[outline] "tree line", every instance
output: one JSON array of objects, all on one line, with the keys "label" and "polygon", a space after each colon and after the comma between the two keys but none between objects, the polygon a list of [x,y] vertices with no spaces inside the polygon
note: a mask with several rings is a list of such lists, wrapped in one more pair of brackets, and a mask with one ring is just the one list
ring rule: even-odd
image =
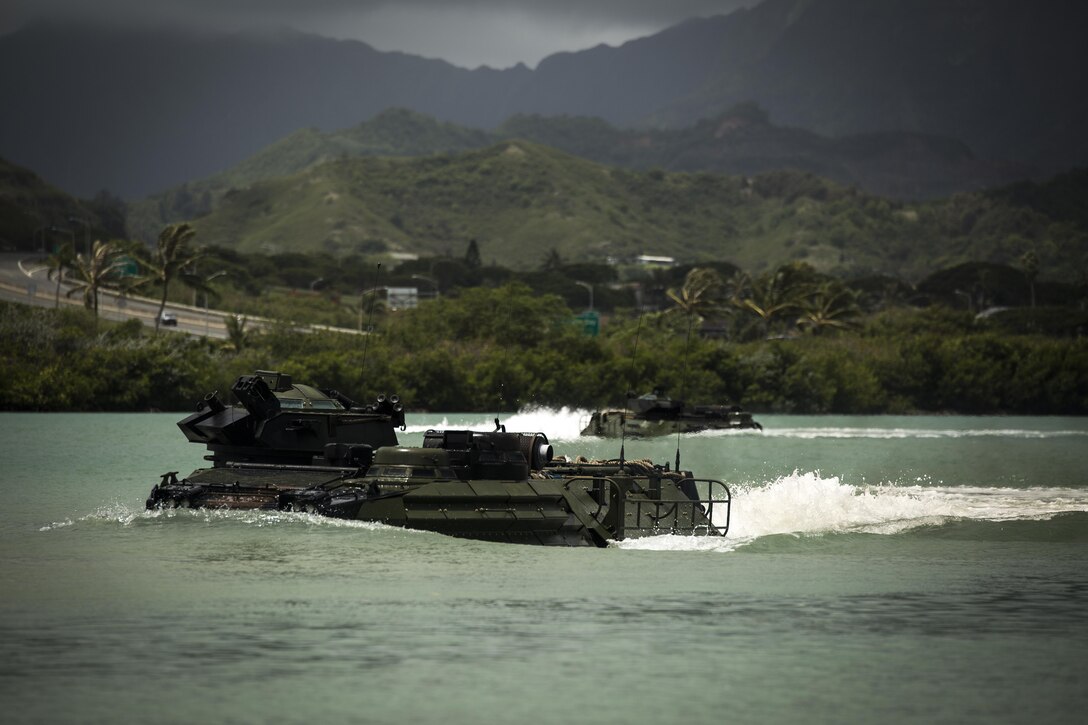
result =
[{"label": "tree line", "polygon": [[897,413],[930,412],[1045,414],[1088,413],[1088,342],[1083,338],[1007,333],[980,325],[973,314],[941,307],[892,309],[853,322],[850,330],[827,325],[818,333],[740,341],[690,334],[695,317],[677,312],[657,312],[613,322],[599,338],[585,335],[562,300],[516,283],[494,288],[478,287],[378,318],[372,337],[331,333],[302,334],[289,323],[243,334],[244,343],[148,333],[136,320],[88,330],[92,311],[0,305],[0,408],[7,410],[189,410],[210,390],[228,391],[235,377],[259,369],[279,369],[318,386],[337,389],[360,399],[397,392],[411,410],[508,412],[532,406],[589,408],[622,405],[628,392],[660,387],[691,402],[740,403],[755,411],[790,413]]},{"label": "tree line", "polygon": [[[87,310],[3,308],[0,335],[4,341],[3,410],[185,410],[211,390],[227,390],[238,375],[275,366],[301,380],[359,395],[397,392],[411,408],[447,411],[508,411],[533,405],[587,408],[621,405],[628,391],[661,386],[694,402],[739,403],[758,411],[809,413],[880,413],[929,412],[1079,414],[1088,411],[1088,355],[1083,337],[1088,321],[1081,287],[1040,285],[1030,257],[1019,268],[977,262],[943,270],[916,286],[890,277],[843,281],[796,261],[754,275],[727,263],[625,273],[610,265],[567,265],[555,250],[544,250],[536,273],[520,274],[484,263],[471,243],[462,258],[430,258],[403,263],[385,275],[367,259],[340,260],[338,267],[303,255],[295,264],[195,246],[193,228],[181,223],[164,228],[154,248],[98,241],[83,255],[64,245],[46,260],[58,294],[81,297]],[[98,326],[97,299],[103,289],[155,295],[162,309],[184,289],[220,296],[211,279],[230,280],[233,307],[269,296],[269,279],[290,274],[303,281],[320,271],[303,297],[289,296],[279,323],[260,331],[247,329],[245,312],[227,318],[228,341],[148,334],[138,321]],[[413,310],[392,310],[382,304],[379,284],[417,284],[422,279],[433,295]],[[599,338],[588,336],[573,322],[589,290],[591,306],[608,318]],[[363,328],[364,312],[369,336],[298,333],[298,323],[321,322]],[[362,279],[372,287],[351,299],[348,291]],[[198,265],[223,267],[209,276],[198,273]]]}]

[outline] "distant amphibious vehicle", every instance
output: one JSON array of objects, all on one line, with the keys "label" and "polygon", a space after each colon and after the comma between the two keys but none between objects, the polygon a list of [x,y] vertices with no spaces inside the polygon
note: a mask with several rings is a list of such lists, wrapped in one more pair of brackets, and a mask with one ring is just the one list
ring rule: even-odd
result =
[{"label": "distant amphibious vehicle", "polygon": [[363,406],[335,391],[296,384],[284,373],[260,371],[240,377],[231,388],[239,403],[227,406],[214,392],[203,399],[196,412],[177,423],[190,442],[206,444],[211,464],[180,479],[176,471],[164,474],[147,499],[147,508],[199,507],[289,510],[433,531],[457,537],[550,545],[605,546],[611,541],[662,534],[724,536],[728,528],[731,496],[726,484],[646,461],[593,461],[556,457],[544,433],[509,433],[498,424],[495,431],[431,430],[425,433],[422,447],[400,446],[395,429],[404,427],[404,411],[395,395]]},{"label": "distant amphibious vehicle", "polygon": [[630,392],[626,409],[610,409],[594,412],[580,434],[586,436],[619,437],[645,437],[712,430],[745,429],[762,430],[762,426],[752,418],[751,414],[736,405],[686,405],[684,401],[670,399],[660,387],[651,392],[638,397]]}]

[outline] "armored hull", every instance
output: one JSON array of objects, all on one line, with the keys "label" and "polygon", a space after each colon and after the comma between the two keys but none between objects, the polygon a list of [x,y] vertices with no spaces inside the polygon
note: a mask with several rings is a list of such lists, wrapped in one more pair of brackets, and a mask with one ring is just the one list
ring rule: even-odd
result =
[{"label": "armored hull", "polygon": [[749,429],[762,430],[762,426],[752,418],[751,414],[736,405],[687,405],[682,401],[670,399],[658,390],[653,393],[628,399],[627,409],[608,409],[594,412],[580,434],[587,436],[610,437],[646,437],[711,430]]},{"label": "armored hull", "polygon": [[517,452],[529,438],[538,451],[547,446],[544,434],[429,431],[423,448],[384,448],[377,451],[372,466],[360,478],[349,478],[283,496],[280,506],[341,518],[372,521],[468,538],[549,545],[606,546],[607,542],[658,534],[723,535],[728,527],[730,496],[727,486],[717,481],[698,481],[689,473],[671,471],[648,462],[595,462],[524,458]]},{"label": "armored hull", "polygon": [[[165,474],[149,495],[147,507],[249,508],[298,511],[432,531],[456,537],[545,545],[604,546],[610,541],[661,534],[722,536],[728,530],[730,493],[725,484],[643,461],[570,461],[555,457],[545,434],[435,430],[425,433],[423,447],[403,447],[397,443],[394,426],[403,424],[403,414],[383,400],[369,409],[352,406],[322,408],[315,418],[298,417],[297,411],[275,424],[284,408],[253,402],[296,394],[298,388],[275,378],[259,396],[239,396],[243,404],[231,408],[206,401],[199,411],[178,424],[191,441],[208,444],[213,464],[180,479],[175,471]],[[247,433],[224,443],[222,430],[240,424]],[[311,402],[334,396],[302,386]],[[262,388],[243,376],[235,386]]]}]

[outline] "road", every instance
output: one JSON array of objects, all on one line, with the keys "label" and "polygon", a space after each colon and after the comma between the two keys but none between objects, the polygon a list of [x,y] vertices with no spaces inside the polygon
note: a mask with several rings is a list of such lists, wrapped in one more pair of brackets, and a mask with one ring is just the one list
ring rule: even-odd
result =
[{"label": "road", "polygon": [[[47,270],[40,257],[23,253],[2,253],[0,257],[0,300],[53,308],[57,303],[57,284],[47,278]],[[165,310],[175,313],[178,321],[177,327],[160,326],[161,330],[172,333],[196,335],[217,339],[228,339],[224,319],[233,316],[235,312],[171,303],[167,303]],[[138,296],[119,296],[107,290],[99,293],[99,316],[103,319],[118,321],[138,318],[145,326],[154,327],[160,301]],[[299,332],[332,331],[345,334],[363,334],[355,329],[317,325],[296,327]],[[67,286],[62,284],[59,299],[59,305],[82,306],[82,296],[77,294],[71,298],[66,297]],[[272,321],[251,317],[247,317],[247,329],[259,329]]]},{"label": "road", "polygon": [[[2,254],[0,258],[0,299],[30,305],[52,307],[58,304],[56,281],[48,280],[46,267],[41,264],[40,258],[23,254]],[[163,331],[204,336],[217,339],[227,339],[224,317],[233,313],[217,310],[210,310],[189,306],[168,303],[166,309],[177,315],[178,323],[176,327],[159,326]],[[147,326],[154,327],[159,304],[156,300],[135,296],[121,296],[104,289],[99,295],[99,316],[103,319],[118,321],[138,319]],[[62,284],[59,296],[59,305],[82,306],[82,296],[78,294],[69,299],[66,295],[69,286]]]}]

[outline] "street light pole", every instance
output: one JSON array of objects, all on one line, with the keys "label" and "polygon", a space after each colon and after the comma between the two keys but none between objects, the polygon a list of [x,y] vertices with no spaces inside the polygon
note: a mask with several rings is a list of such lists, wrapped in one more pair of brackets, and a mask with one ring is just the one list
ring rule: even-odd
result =
[{"label": "street light pole", "polygon": [[[85,235],[85,252],[89,257],[91,252],[89,234],[89,222],[84,219],[73,217],[69,217],[69,222],[78,223],[84,225]],[[74,243],[74,233],[73,235],[73,245]]]},{"label": "street light pole", "polygon": [[64,233],[69,235],[71,243],[72,251],[72,255],[76,254],[75,243],[75,238],[74,231],[70,229],[65,229],[53,226],[49,230],[55,233]]},{"label": "street light pole", "polygon": [[[46,252],[45,237],[44,231],[51,229],[51,225],[47,224],[35,229],[32,241],[32,245],[35,245],[35,250],[44,254]],[[41,240],[40,247],[38,245],[38,239],[40,233]]]},{"label": "street light pole", "polygon": [[203,292],[205,315],[205,336],[206,338],[210,335],[209,312],[208,293],[207,286],[211,281],[219,277],[229,274],[229,271],[225,270],[221,270],[205,278],[205,288]]},{"label": "street light pole", "polygon": [[588,311],[593,311],[594,307],[593,286],[589,283],[579,281],[575,281],[576,285],[583,287],[588,290],[589,296],[589,302]]}]

